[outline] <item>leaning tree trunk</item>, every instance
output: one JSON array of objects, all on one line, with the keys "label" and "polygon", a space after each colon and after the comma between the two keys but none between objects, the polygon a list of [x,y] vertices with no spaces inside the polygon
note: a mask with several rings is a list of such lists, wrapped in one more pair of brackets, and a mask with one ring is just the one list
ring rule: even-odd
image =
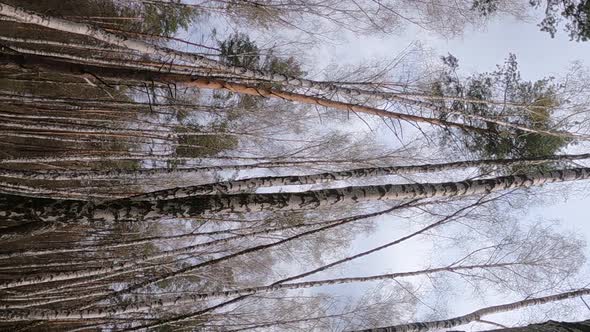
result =
[{"label": "leaning tree trunk", "polygon": [[0,14],[14,19],[22,23],[32,24],[64,32],[86,36],[109,44],[136,51],[149,55],[162,57],[167,59],[178,60],[195,65],[236,75],[241,77],[310,89],[322,90],[328,93],[339,93],[355,97],[363,96],[368,97],[378,97],[384,99],[395,99],[396,94],[384,92],[367,91],[341,86],[327,82],[322,82],[279,74],[275,74],[251,69],[224,64],[197,54],[183,52],[137,40],[119,36],[108,32],[98,27],[88,24],[71,21],[40,14],[27,10],[0,3]]},{"label": "leaning tree trunk", "polygon": [[[141,264],[149,261],[167,258],[171,258],[195,252],[199,249],[227,243],[240,239],[241,240],[266,234],[278,231],[291,230],[311,225],[295,225],[283,227],[265,229],[244,234],[241,234],[184,247],[161,252],[157,254],[148,255],[136,257],[133,261],[125,262],[115,262],[110,265],[99,268],[73,272],[56,273],[30,277],[25,277],[0,284],[0,290],[17,287],[77,279],[105,275],[110,278],[116,275],[132,272],[145,269]],[[319,223],[311,226],[315,228],[281,240],[277,242],[260,246],[263,248],[268,248],[300,238],[304,236],[313,234],[360,220],[381,215],[390,212],[407,205],[407,204],[398,206],[372,213],[332,220],[326,223]],[[245,250],[243,254],[257,251],[256,246]],[[19,256],[17,252],[13,255],[8,254],[4,255],[0,254],[0,258]],[[61,253],[68,252],[67,250],[57,250],[52,253]],[[107,246],[95,248],[96,249],[106,250]],[[203,265],[212,265],[204,261]],[[71,287],[72,283],[66,286]],[[95,281],[98,279],[88,280]],[[117,272],[117,274],[111,274]]]},{"label": "leaning tree trunk", "polygon": [[193,217],[207,213],[218,213],[309,210],[326,207],[334,207],[370,201],[385,201],[437,197],[475,195],[516,188],[535,186],[547,183],[581,180],[590,178],[590,168],[577,168],[538,173],[533,175],[522,175],[506,176],[487,179],[439,183],[392,184],[371,186],[357,186],[301,192],[225,195],[184,197],[158,201],[141,201],[121,200],[104,203],[83,202],[71,200],[60,200],[4,195],[0,196],[0,220],[23,221],[34,220],[38,222],[53,223],[104,221],[110,222],[115,221],[151,220],[166,217]]},{"label": "leaning tree trunk", "polygon": [[[468,131],[487,133],[486,129],[467,124],[426,117],[394,112],[374,107],[370,107],[341,101],[282,90],[250,85],[222,80],[183,74],[162,73],[143,68],[133,69],[131,74],[123,72],[131,70],[128,65],[122,68],[113,68],[112,66],[118,67],[116,63],[102,70],[81,70],[77,67],[86,65],[69,64],[65,66],[61,64],[54,69],[72,71],[87,74],[93,72],[103,77],[116,76],[145,81],[156,82],[172,82],[190,87],[231,91],[236,93],[282,99],[301,103],[328,107],[349,112],[350,111],[413,122],[426,123],[437,126],[454,127]],[[567,132],[551,130],[541,130],[485,117],[460,113],[459,115],[497,124],[505,127],[514,128],[522,131],[551,136],[588,139],[585,135],[575,134]],[[396,98],[401,102],[409,105],[429,108],[438,112],[455,113],[430,103],[402,98]],[[42,66],[48,64],[38,60],[28,59]],[[96,63],[91,63],[87,66],[96,68]],[[365,95],[379,93],[366,91]],[[362,91],[352,95],[357,96]],[[22,62],[26,58],[20,57]],[[5,56],[6,60],[11,56]]]},{"label": "leaning tree trunk", "polygon": [[217,291],[205,293],[192,293],[182,294],[172,299],[158,299],[150,301],[138,301],[131,304],[122,309],[107,310],[97,309],[82,310],[78,311],[65,310],[23,309],[33,306],[45,305],[63,301],[59,298],[51,300],[32,301],[22,304],[0,304],[0,309],[7,310],[20,309],[18,313],[6,315],[3,319],[19,321],[26,320],[46,319],[51,320],[89,318],[107,318],[115,314],[123,314],[137,312],[145,312],[156,309],[166,307],[190,305],[214,298],[248,295],[284,290],[301,289],[331,285],[382,280],[387,280],[424,275],[428,275],[446,272],[459,272],[473,270],[504,268],[519,265],[519,263],[497,263],[499,264],[452,266],[414,271],[360,277],[338,278],[286,284],[274,284],[267,286],[263,286]]},{"label": "leaning tree trunk", "polygon": [[[315,89],[332,94],[337,93],[351,97],[376,98],[389,101],[393,100],[409,105],[430,108],[437,112],[450,112],[461,116],[498,124],[502,126],[519,129],[523,131],[561,137],[583,138],[587,139],[589,137],[566,132],[535,129],[495,119],[469,114],[454,112],[430,103],[399,96],[394,93],[367,90],[345,87],[333,84],[266,72],[228,65],[199,55],[180,51],[147,43],[143,41],[121,37],[94,26],[39,14],[0,3],[0,14],[10,17],[24,23],[33,24],[65,32],[87,36],[109,44],[133,50],[149,55],[184,61],[196,65],[233,74],[237,76],[309,89]],[[368,107],[344,103],[322,98],[313,97],[282,91],[274,91],[274,93],[266,93],[267,89],[263,89],[251,87],[245,89],[237,84],[227,82],[221,85],[217,82],[197,82],[192,85],[203,88],[221,88],[248,94],[249,89],[256,95],[270,96],[295,101],[342,109],[346,105],[346,110],[381,115],[374,112],[376,109]],[[431,122],[446,122],[432,117]],[[414,116],[400,113],[401,118]],[[445,125],[454,125],[452,121]],[[472,126],[461,125],[465,128]]]},{"label": "leaning tree trunk", "polygon": [[[132,200],[157,200],[204,195],[231,194],[249,192],[262,187],[315,184],[336,181],[379,176],[437,172],[474,167],[489,167],[523,165],[535,165],[553,162],[570,161],[590,158],[590,154],[578,154],[576,155],[558,155],[528,158],[506,159],[469,160],[446,163],[362,168],[305,175],[273,176],[251,178],[156,191],[150,193],[134,196]],[[177,176],[203,171],[202,167],[197,168],[177,169],[114,170],[100,171],[70,171],[56,170],[40,171],[0,169],[0,176],[5,177],[32,180],[87,180],[121,178],[143,178],[162,175]],[[234,165],[238,170],[243,165]],[[252,165],[244,165],[244,169],[248,168]]]},{"label": "leaning tree trunk", "polygon": [[482,331],[483,332],[550,332],[586,332],[590,331],[590,320],[581,321],[577,322],[565,322],[551,321],[551,320],[543,323],[533,324],[526,326],[522,327],[506,328],[490,330]]},{"label": "leaning tree trunk", "polygon": [[[444,320],[414,323],[377,328],[354,331],[357,332],[417,332],[434,330],[439,329],[446,329],[467,324],[479,320],[483,317],[489,315],[517,310],[526,307],[540,305],[557,301],[560,301],[581,296],[590,294],[590,289],[578,289],[578,290],[542,297],[529,299],[515,302],[483,308],[468,314]],[[528,331],[537,331],[535,330],[525,330]]]},{"label": "leaning tree trunk", "polygon": [[[532,158],[508,159],[471,160],[437,164],[432,164],[363,168],[306,175],[284,176],[274,176],[252,178],[186,187],[161,190],[132,197],[133,200],[163,200],[175,198],[205,195],[228,194],[250,192],[258,188],[264,187],[314,184],[335,181],[380,176],[437,172],[474,167],[496,166],[531,165],[553,162],[573,160],[590,158],[590,154],[582,154],[578,155],[560,155]],[[59,176],[59,171],[50,171],[55,176]]]},{"label": "leaning tree trunk", "polygon": [[[267,88],[260,85],[256,86],[207,77],[188,75],[164,73],[155,71],[126,68],[120,68],[98,67],[92,63],[88,65],[62,64],[55,69],[88,74],[93,73],[103,78],[139,80],[140,81],[170,83],[193,88],[230,91],[235,93],[281,99],[299,103],[327,107],[349,112],[362,113],[411,122],[426,123],[436,126],[453,127],[468,131],[484,133],[489,133],[489,130],[467,124],[448,121],[437,118],[431,118],[402,113],[394,112],[383,109],[314,96],[277,89]],[[563,133],[556,133],[555,136],[563,136]],[[42,61],[29,60],[38,63]],[[3,57],[6,59],[11,57]]]}]

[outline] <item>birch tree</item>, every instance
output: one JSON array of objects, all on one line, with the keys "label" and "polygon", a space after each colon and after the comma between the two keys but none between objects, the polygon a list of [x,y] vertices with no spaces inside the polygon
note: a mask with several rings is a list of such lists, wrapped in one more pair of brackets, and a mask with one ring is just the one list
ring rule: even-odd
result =
[{"label": "birch tree", "polygon": [[427,331],[442,328],[451,328],[463,325],[479,319],[487,315],[514,310],[534,305],[538,305],[555,301],[561,301],[570,298],[588,294],[589,289],[580,289],[567,292],[541,297],[528,299],[484,308],[477,310],[465,315],[452,318],[447,320],[424,322],[365,330],[361,331],[372,332],[410,331]]}]

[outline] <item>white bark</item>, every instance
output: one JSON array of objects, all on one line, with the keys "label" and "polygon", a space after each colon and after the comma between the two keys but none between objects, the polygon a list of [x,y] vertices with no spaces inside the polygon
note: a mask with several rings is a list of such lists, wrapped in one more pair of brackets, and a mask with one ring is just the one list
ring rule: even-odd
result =
[{"label": "white bark", "polygon": [[[134,40],[117,36],[101,29],[87,24],[74,22],[52,17],[44,16],[4,4],[0,4],[0,14],[16,19],[24,23],[34,24],[61,31],[87,36],[116,46],[123,47],[143,53],[173,60],[177,59],[201,67],[205,67],[226,72],[248,78],[258,79],[293,86],[316,89],[328,94],[339,93],[352,98],[362,97],[377,98],[398,101],[411,105],[430,108],[436,111],[453,112],[426,102],[400,97],[393,93],[374,91],[368,91],[339,86],[333,84],[292,77],[280,74],[272,74],[254,70],[226,65],[199,55],[179,51],[151,44],[138,40]],[[455,112],[453,113],[461,116],[495,123],[501,125],[526,131],[561,137],[571,137],[583,139],[588,139],[586,135],[558,131],[534,129],[519,125],[490,118],[469,114]]]},{"label": "white bark", "polygon": [[369,329],[354,331],[357,332],[418,332],[452,328],[458,326],[467,324],[478,320],[485,316],[499,313],[508,312],[532,306],[541,305],[547,303],[559,301],[590,294],[590,289],[579,289],[577,290],[558,294],[542,297],[528,299],[524,300],[480,309],[468,314],[444,320],[424,322]]},{"label": "white bark", "polygon": [[577,168],[526,175],[507,176],[478,180],[469,180],[460,182],[397,184],[351,187],[288,193],[248,194],[185,197],[172,199],[165,201],[135,201],[125,200],[98,204],[70,201],[29,199],[20,197],[0,198],[0,212],[14,218],[30,218],[34,215],[37,220],[49,222],[78,222],[133,220],[149,220],[167,217],[193,217],[206,213],[310,210],[318,208],[373,201],[393,201],[423,198],[476,195],[516,188],[542,185],[548,183],[581,180],[590,178],[590,168]]}]

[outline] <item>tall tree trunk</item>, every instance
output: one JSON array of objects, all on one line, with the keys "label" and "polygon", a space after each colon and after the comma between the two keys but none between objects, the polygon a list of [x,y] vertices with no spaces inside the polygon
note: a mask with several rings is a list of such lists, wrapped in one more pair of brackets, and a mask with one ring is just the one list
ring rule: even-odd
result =
[{"label": "tall tree trunk", "polygon": [[[267,286],[252,287],[239,289],[192,294],[188,293],[180,295],[173,299],[167,300],[160,299],[151,301],[133,303],[122,309],[112,311],[108,310],[82,310],[78,312],[66,311],[52,311],[50,315],[44,309],[31,309],[23,310],[18,314],[13,314],[7,319],[22,320],[48,319],[65,319],[94,318],[107,318],[115,314],[121,314],[135,312],[143,312],[164,307],[187,305],[217,297],[229,297],[239,295],[250,295],[281,290],[302,289],[329,285],[382,280],[388,280],[400,278],[434,274],[444,272],[459,272],[482,269],[505,268],[521,264],[519,263],[499,263],[497,264],[471,265],[435,268],[408,272],[404,272],[370,276],[320,280],[305,282],[282,284],[275,284]],[[36,301],[27,302],[14,305],[6,304],[0,306],[4,310],[18,309],[60,302],[59,298],[54,300]]]},{"label": "tall tree trunk", "polygon": [[23,23],[33,24],[60,31],[87,36],[106,43],[133,50],[149,55],[162,57],[168,59],[179,60],[196,65],[226,72],[242,77],[306,88],[318,89],[330,93],[338,92],[353,96],[361,95],[356,89],[346,88],[326,82],[321,82],[278,74],[266,73],[261,71],[227,65],[217,61],[195,54],[183,52],[120,36],[110,33],[98,27],[87,24],[75,22],[48,16],[0,3],[0,14],[17,20]]},{"label": "tall tree trunk", "polygon": [[[125,69],[119,68],[112,68],[106,71],[100,70],[94,72],[102,76],[115,75],[120,78],[122,77],[153,82],[168,82],[192,87],[210,89],[231,91],[236,93],[282,99],[307,104],[323,106],[345,111],[351,111],[412,122],[425,123],[436,126],[453,127],[468,131],[484,133],[490,133],[486,129],[461,123],[395,112],[357,104],[281,90],[250,85],[218,79],[175,74],[165,74],[144,70],[142,74],[137,70],[124,74]],[[551,136],[587,139],[587,136],[560,131],[536,129],[495,119],[491,119],[480,116],[454,112],[454,113],[483,121],[495,123],[502,126],[513,128],[528,132]],[[438,112],[452,112],[430,103],[403,98],[395,99],[410,105],[428,108]],[[81,65],[71,64],[67,66],[59,65],[63,69],[83,73],[93,72],[78,68]],[[379,93],[366,91],[365,95]],[[43,61],[29,60],[34,62],[43,63]],[[352,95],[358,96],[362,91]],[[113,67],[119,67],[114,62]]]},{"label": "tall tree trunk", "polygon": [[590,320],[581,321],[577,322],[565,322],[551,321],[552,320],[542,323],[528,325],[523,327],[505,328],[491,330],[481,331],[484,332],[586,332],[590,331]]},{"label": "tall tree trunk", "polygon": [[[115,295],[126,294],[134,290],[142,288],[155,283],[175,277],[184,273],[192,272],[201,268],[214,265],[232,259],[245,255],[272,248],[291,241],[334,228],[342,225],[388,213],[400,208],[409,206],[414,201],[372,213],[365,214],[319,223],[316,228],[300,233],[272,243],[260,245],[239,251],[232,254],[207,261],[184,268],[178,271],[174,271],[164,275],[152,278],[146,281],[134,284],[120,291],[113,293],[106,291],[102,291],[79,295],[75,294],[72,296],[63,296],[55,300],[51,300],[31,301],[25,304],[12,306],[13,308],[23,308],[54,303],[88,298],[101,296],[105,298]],[[98,281],[118,275],[136,271],[134,270],[128,270],[121,272],[115,272],[122,268],[137,265],[135,261],[130,263],[115,264],[111,267],[74,273],[60,274],[55,274],[30,278],[25,278],[16,281],[3,284],[0,288],[18,287],[23,285],[34,284],[79,278],[105,273],[114,272],[109,275],[79,282],[72,283],[62,286],[54,287],[51,291]],[[199,245],[174,250],[175,255],[169,255],[166,252],[156,256],[166,257],[189,252],[198,247],[213,245],[231,241],[234,238],[226,238]],[[268,230],[264,230],[255,233],[260,234],[268,233]],[[285,227],[282,229],[293,228],[299,228],[297,226]],[[41,294],[45,292],[36,292],[27,294]],[[239,238],[251,236],[249,235],[242,236],[238,235]],[[136,270],[144,269],[142,266]],[[11,306],[4,306],[8,309]]]},{"label": "tall tree trunk", "polygon": [[[176,59],[196,65],[226,72],[243,77],[299,87],[316,89],[329,94],[338,93],[351,97],[370,97],[397,101],[414,106],[425,107],[438,112],[449,112],[459,115],[522,130],[528,132],[539,133],[552,136],[586,138],[586,136],[565,132],[548,130],[534,129],[524,126],[471,114],[450,111],[445,108],[430,103],[398,96],[393,93],[365,90],[339,86],[334,84],[287,76],[282,74],[274,74],[245,68],[226,65],[199,55],[175,50],[147,43],[140,40],[135,40],[121,37],[94,26],[42,15],[4,4],[0,4],[0,14],[16,19],[24,23],[34,24],[57,30],[87,36],[114,45],[126,48],[150,55],[171,59]],[[359,105],[345,103],[323,98],[307,96],[279,90],[268,92],[273,89],[249,88],[240,87],[240,84],[226,82],[220,86],[219,82],[194,82],[190,85],[205,88],[222,88],[242,93],[267,96],[272,96],[289,100],[341,109],[346,105],[347,110],[385,116],[381,112],[389,113],[387,111],[375,112],[377,109]],[[407,114],[399,114],[400,118],[420,118]],[[447,122],[432,117],[431,122]],[[464,124],[465,129],[470,126]],[[252,93],[246,92],[253,89]],[[453,121],[446,124],[452,125]]]},{"label": "tall tree trunk", "polygon": [[[532,158],[512,159],[473,160],[436,164],[362,168],[340,171],[328,172],[309,175],[264,177],[252,178],[186,187],[162,190],[132,197],[131,200],[163,200],[183,197],[251,192],[257,188],[265,187],[295,185],[305,185],[352,179],[391,175],[396,175],[422,173],[429,173],[468,168],[473,167],[496,166],[532,165],[560,161],[564,161],[590,158],[590,154],[582,154],[578,155],[562,155]],[[60,171],[49,171],[57,176]],[[0,175],[4,174],[0,168]],[[27,171],[15,171],[21,173]]]},{"label": "tall tree trunk", "polygon": [[[29,11],[7,5],[0,5],[0,14],[13,18],[21,22],[43,26],[49,28],[90,37],[114,45],[152,55],[156,55],[168,58],[177,59],[190,63],[223,71],[244,77],[288,85],[321,90],[331,93],[335,92],[355,97],[375,97],[386,100],[397,100],[407,102],[420,102],[407,98],[440,99],[461,100],[476,103],[484,103],[523,107],[531,107],[527,105],[512,104],[501,101],[486,101],[475,99],[421,95],[422,94],[396,93],[346,87],[332,82],[323,82],[288,76],[281,74],[275,74],[228,65],[199,55],[179,51],[147,43],[140,40],[134,40],[115,35],[95,26],[42,15]],[[66,46],[75,48],[87,46],[67,43],[59,43],[41,40],[36,42],[44,44]],[[11,41],[24,42],[31,42],[23,39],[7,38]]]},{"label": "tall tree trunk", "polygon": [[[227,243],[237,240],[242,240],[256,237],[280,231],[292,230],[304,227],[309,227],[310,225],[294,225],[281,227],[265,229],[201,243],[185,247],[163,251],[155,254],[138,257],[132,261],[126,262],[116,262],[104,267],[96,269],[89,269],[82,271],[49,274],[23,278],[2,283],[0,283],[0,290],[17,287],[77,279],[103,275],[110,278],[116,275],[130,273],[144,269],[143,264],[149,261],[175,257],[188,254],[195,252],[199,249]],[[277,243],[281,244],[300,238],[305,235],[313,234],[349,223],[387,213],[399,208],[398,206],[387,209],[378,212],[328,221],[326,226],[324,223],[310,226],[316,226],[316,228],[284,239]],[[91,249],[103,251],[117,246],[112,246],[82,247],[78,251]],[[51,254],[72,252],[73,250],[54,250]],[[96,281],[96,279],[92,279],[81,283]],[[7,256],[0,254],[0,259]],[[268,249],[268,244],[263,246]],[[26,256],[26,252],[20,257]],[[270,243],[274,246],[276,243]],[[68,284],[67,287],[73,286]]]},{"label": "tall tree trunk", "polygon": [[369,329],[354,331],[355,332],[415,332],[428,331],[438,329],[446,329],[467,324],[478,320],[485,316],[500,313],[512,311],[531,306],[541,305],[552,302],[560,301],[572,298],[590,294],[590,289],[578,289],[578,290],[542,297],[529,299],[505,304],[488,307],[480,309],[468,314],[444,320],[423,322]]},{"label": "tall tree trunk", "polygon": [[[235,93],[281,99],[306,104],[328,107],[344,111],[362,113],[412,122],[426,123],[437,126],[455,127],[463,130],[484,133],[489,133],[488,130],[466,124],[452,122],[444,120],[388,111],[383,109],[303,94],[276,89],[233,82],[220,79],[187,75],[164,73],[154,71],[123,68],[117,68],[116,64],[109,68],[98,67],[94,64],[84,65],[77,65],[73,63],[54,67],[62,70],[82,74],[93,73],[103,78],[139,80],[140,81],[170,83],[195,88],[230,91]],[[26,61],[45,65],[50,62],[20,57],[21,61]],[[6,55],[4,59],[15,58]],[[555,134],[561,137],[562,134]]]},{"label": "tall tree trunk", "polygon": [[[590,158],[590,154],[578,154],[576,155],[558,155],[528,158],[508,159],[467,160],[447,163],[381,167],[371,167],[320,173],[308,175],[280,176],[274,176],[251,178],[163,190],[137,196],[133,200],[154,200],[203,195],[240,193],[249,192],[256,188],[276,186],[317,184],[333,181],[389,175],[427,173],[437,172],[474,167],[484,167],[527,165],[535,165],[553,162],[571,161]],[[0,176],[4,177],[33,180],[83,180],[126,178],[141,178],[164,175],[175,176],[208,170],[200,167],[200,168],[127,170],[118,169],[103,171],[67,171],[59,170],[37,171],[0,169]],[[253,165],[235,165],[236,169],[246,169],[256,167],[257,163]]]},{"label": "tall tree trunk", "polygon": [[[308,271],[276,281],[267,286],[270,287],[280,285],[295,280],[303,278],[326,270],[333,267],[368,255],[393,246],[396,245],[437,227],[445,224],[457,216],[462,212],[470,208],[481,205],[493,200],[493,198],[486,200],[481,199],[471,205],[464,207],[445,217],[412,233],[382,245],[329,263]],[[245,294],[228,301],[223,302],[214,306],[206,308],[198,312],[169,319],[165,322],[177,322],[196,317],[211,311],[218,309],[227,305],[234,304],[250,296]],[[161,326],[164,322],[158,322],[155,326]]]},{"label": "tall tree trunk", "polygon": [[516,175],[477,180],[468,180],[460,182],[397,184],[351,187],[288,193],[271,193],[184,197],[160,201],[133,201],[124,199],[101,204],[68,200],[59,200],[23,197],[6,195],[0,196],[0,219],[19,220],[35,220],[49,222],[77,222],[133,220],[150,220],[166,217],[194,217],[205,213],[279,211],[305,210],[371,201],[396,200],[454,196],[474,195],[516,188],[535,186],[547,183],[581,180],[590,178],[590,168],[578,168],[538,173],[533,175]]}]

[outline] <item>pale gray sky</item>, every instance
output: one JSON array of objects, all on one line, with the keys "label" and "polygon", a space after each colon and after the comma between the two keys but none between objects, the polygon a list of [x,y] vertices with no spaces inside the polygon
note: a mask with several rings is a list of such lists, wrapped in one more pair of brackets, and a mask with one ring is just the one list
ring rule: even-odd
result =
[{"label": "pale gray sky", "polygon": [[432,48],[433,54],[444,55],[451,53],[459,59],[463,71],[470,72],[493,70],[496,64],[501,64],[509,53],[516,53],[523,78],[532,80],[558,73],[563,72],[571,61],[590,59],[590,43],[579,43],[570,41],[565,33],[561,31],[553,40],[547,33],[541,32],[534,22],[527,22],[519,21],[509,17],[493,19],[485,28],[478,28],[468,27],[463,35],[450,39],[446,39],[437,34],[425,32],[414,27],[409,27],[400,35],[381,36],[377,37],[365,36],[356,36],[351,33],[343,32],[344,41],[337,44],[327,45],[322,48],[320,53],[323,57],[321,64],[333,62],[340,63],[348,62],[353,63],[375,58],[386,58],[396,54],[413,42],[418,41],[427,48]]},{"label": "pale gray sky", "polygon": [[[424,47],[432,49],[432,55],[439,56],[451,53],[459,59],[462,72],[468,73],[494,70],[496,65],[502,63],[509,53],[516,54],[523,80],[535,80],[544,77],[564,73],[573,60],[590,60],[590,43],[578,43],[569,41],[565,33],[560,33],[553,39],[546,33],[540,31],[534,22],[523,22],[508,18],[495,19],[484,29],[468,29],[463,36],[451,39],[447,39],[412,28],[407,29],[401,36],[375,37],[364,36],[360,37],[345,33],[345,42],[320,48],[321,59],[318,63],[320,67],[333,63],[361,63],[366,60],[386,58],[399,52],[412,42],[419,41]],[[425,266],[432,254],[431,239],[415,241],[374,254],[349,264],[342,271],[333,271],[335,275],[351,275],[358,276],[408,270]],[[585,207],[590,206],[590,197],[583,194],[588,185],[572,184],[570,185],[581,188],[581,192],[558,199],[550,204],[534,206],[522,217],[524,221],[529,222],[542,218],[547,220],[560,219],[560,229],[573,232],[590,241],[590,215]],[[379,218],[379,226],[376,232],[370,236],[360,235],[353,244],[352,252],[357,252],[389,242],[410,232],[408,225],[391,217]],[[500,296],[492,294],[487,303],[474,299],[469,299],[469,292],[465,292],[465,298],[447,298],[449,315],[458,315],[468,313],[478,307],[512,301],[519,298],[504,299]],[[568,301],[570,305],[579,306],[578,314],[570,316],[563,313],[554,313],[554,316],[543,316],[538,319],[582,319],[590,314],[580,301]],[[336,293],[358,294],[371,285],[354,286],[342,286],[322,290]],[[499,321],[527,323],[519,320],[524,319],[520,312],[515,314],[493,317]],[[494,328],[486,325],[473,325],[460,329],[468,331],[473,329]],[[418,319],[430,310],[425,307],[419,311]],[[590,249],[586,248],[586,253],[590,258]],[[426,298],[425,301],[434,301],[434,298]],[[536,314],[533,309],[528,314]]]}]

